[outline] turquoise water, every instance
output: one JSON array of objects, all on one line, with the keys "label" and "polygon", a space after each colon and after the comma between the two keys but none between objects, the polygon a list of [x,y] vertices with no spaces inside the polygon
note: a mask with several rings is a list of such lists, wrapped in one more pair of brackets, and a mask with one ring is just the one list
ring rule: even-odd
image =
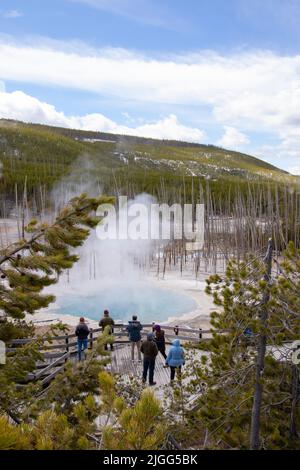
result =
[{"label": "turquoise water", "polygon": [[179,316],[195,309],[197,305],[195,301],[189,296],[168,290],[155,287],[143,284],[133,286],[129,284],[120,286],[116,285],[112,285],[104,288],[99,287],[96,292],[85,295],[64,294],[62,298],[57,297],[57,302],[59,306],[57,312],[61,314],[65,314],[77,316],[85,316],[91,319],[98,320],[102,315],[104,309],[108,309],[113,318],[126,322],[134,314],[138,315],[140,320],[145,323],[150,323],[153,321],[164,321],[171,316]]}]

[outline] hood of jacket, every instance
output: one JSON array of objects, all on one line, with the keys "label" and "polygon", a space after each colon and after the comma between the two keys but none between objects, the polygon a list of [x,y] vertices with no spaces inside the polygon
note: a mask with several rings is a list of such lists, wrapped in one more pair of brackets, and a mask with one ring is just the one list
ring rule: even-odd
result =
[{"label": "hood of jacket", "polygon": [[180,341],[179,339],[175,339],[172,343],[173,348],[174,347],[178,347],[177,348],[181,347]]}]

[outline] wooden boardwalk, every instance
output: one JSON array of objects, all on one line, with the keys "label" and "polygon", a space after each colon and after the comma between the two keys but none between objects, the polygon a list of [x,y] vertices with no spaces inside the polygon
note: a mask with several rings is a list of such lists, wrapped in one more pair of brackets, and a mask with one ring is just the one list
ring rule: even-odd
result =
[{"label": "wooden boardwalk", "polygon": [[[124,384],[127,385],[130,391],[132,384],[133,380],[142,386],[143,363],[137,361],[136,350],[135,351],[135,356],[136,360],[132,363],[131,356],[131,344],[115,344],[114,349],[111,355],[111,361],[107,369],[113,374],[119,376]],[[163,356],[159,353],[156,359],[154,378],[156,384],[152,389],[156,397],[160,400],[170,404],[173,399],[173,389],[170,385],[170,369],[164,367],[165,363]],[[185,356],[186,364],[183,368],[182,384],[186,386],[189,384],[193,376],[185,377],[185,373],[186,368],[192,371],[192,364],[199,360],[204,353],[198,350],[189,351],[185,351]],[[185,403],[186,408],[192,409],[194,403],[202,392],[202,386],[200,383],[195,394],[189,394]],[[166,350],[167,354],[170,346],[167,346]],[[148,383],[143,386],[145,387],[149,386]],[[177,381],[177,376],[175,379],[175,385]]]},{"label": "wooden boardwalk", "polygon": [[[113,374],[121,375],[129,381],[133,378],[142,380],[142,376],[143,366],[142,362],[137,362],[137,352],[135,348],[135,360],[136,361],[132,362],[131,357],[131,345],[129,344],[124,345],[116,344],[113,352],[111,360],[110,369]],[[165,361],[160,352],[156,359],[154,379],[158,386],[167,385],[170,381],[170,372],[169,368],[164,368]]]},{"label": "wooden boardwalk", "polygon": [[[43,360],[37,362],[37,369],[28,375],[25,382],[39,380],[43,387],[47,387],[51,381],[55,378],[58,373],[63,372],[68,361],[76,362],[77,339],[74,333],[65,335],[52,337],[51,341],[47,337],[39,349],[43,356]],[[122,377],[122,380],[129,385],[134,380],[142,384],[142,375],[143,367],[142,362],[138,362],[137,357],[137,352],[135,349],[135,361],[131,361],[131,346],[128,342],[126,329],[126,325],[120,324],[115,326],[115,338],[114,349],[111,355],[111,361],[107,368],[112,374]],[[199,341],[205,341],[208,339],[202,337],[202,333],[210,335],[210,330],[203,330],[180,327],[179,335],[175,335],[172,326],[165,325],[167,349],[167,354],[171,342],[175,339],[180,339],[184,348],[186,343],[199,344]],[[170,382],[170,369],[164,367],[165,363],[163,356],[159,353],[156,360],[154,379],[156,386],[154,387],[156,395],[160,395]],[[13,353],[25,345],[35,341],[39,338],[12,339],[7,349],[7,352]],[[101,328],[90,331],[89,345],[92,349],[94,341],[102,334]],[[142,333],[143,338],[151,331],[153,324],[145,324]],[[192,364],[194,359],[202,354],[198,351],[194,350]],[[191,361],[186,357],[188,365]]]}]

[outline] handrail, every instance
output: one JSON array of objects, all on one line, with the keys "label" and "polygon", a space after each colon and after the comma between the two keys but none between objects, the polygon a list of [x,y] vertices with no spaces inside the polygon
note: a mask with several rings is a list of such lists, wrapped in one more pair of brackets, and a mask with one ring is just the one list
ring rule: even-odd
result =
[{"label": "handrail", "polygon": [[[50,343],[54,341],[62,341],[71,339],[76,337],[75,333],[65,335],[57,336],[50,336],[52,337],[42,339],[42,342],[48,342]],[[201,328],[197,329],[184,328],[178,327],[178,333],[180,332],[189,333],[193,335],[206,334],[211,333],[211,330],[202,330]],[[31,337],[33,338],[14,339],[8,342],[11,345],[18,345],[27,344],[36,341],[41,341],[41,338],[35,337]],[[115,334],[118,336],[127,336],[126,330],[127,324],[118,324],[114,326],[114,330],[119,329],[124,330]],[[174,331],[175,326],[163,325],[163,329],[170,330]],[[90,329],[92,334],[102,332],[102,328],[98,328],[94,329]],[[143,328],[152,328],[154,324],[142,324]],[[179,339],[189,339],[180,335],[174,335]],[[142,336],[143,335],[147,334],[146,330],[141,332]]]},{"label": "handrail", "polygon": [[69,358],[70,354],[69,352],[66,353],[60,356],[54,361],[47,366],[42,368],[42,369],[37,372],[28,374],[29,378],[33,380],[37,380],[42,377],[45,373],[48,373],[51,369],[55,367],[62,361],[64,361]]}]

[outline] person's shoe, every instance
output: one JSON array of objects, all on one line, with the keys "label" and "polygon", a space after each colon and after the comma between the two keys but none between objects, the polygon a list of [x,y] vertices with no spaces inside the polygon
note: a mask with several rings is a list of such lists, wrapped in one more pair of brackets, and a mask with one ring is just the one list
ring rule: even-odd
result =
[{"label": "person's shoe", "polygon": [[149,386],[155,386],[156,384],[156,382],[151,382],[153,383],[149,383]]}]

